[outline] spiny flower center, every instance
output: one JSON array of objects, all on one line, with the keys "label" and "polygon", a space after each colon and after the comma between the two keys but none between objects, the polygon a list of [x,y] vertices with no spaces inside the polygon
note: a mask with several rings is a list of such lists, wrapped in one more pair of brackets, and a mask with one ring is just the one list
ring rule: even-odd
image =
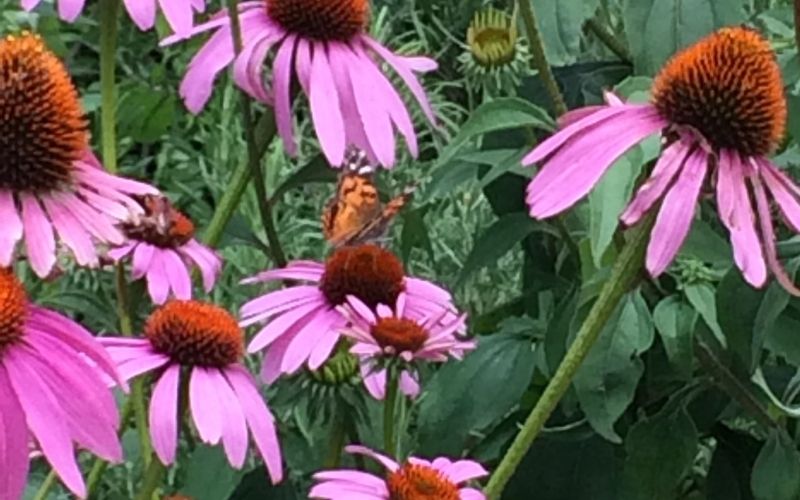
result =
[{"label": "spiny flower center", "polygon": [[152,195],[145,195],[141,202],[145,212],[143,216],[137,216],[122,225],[124,231],[130,239],[141,241],[163,248],[174,248],[182,246],[187,243],[193,238],[195,229],[191,220],[172,206],[166,197]]},{"label": "spiny flower center", "polygon": [[46,47],[39,36],[25,33],[20,36],[8,36],[0,41],[0,189],[22,192],[41,193],[61,189],[72,180],[73,162],[81,158],[88,143],[87,123],[81,108],[78,95],[64,66]]},{"label": "spiny flower center", "polygon": [[787,113],[780,70],[768,41],[755,31],[744,27],[722,28],[674,56],[656,77],[653,88],[654,104],[665,118],[674,123],[694,127],[716,148],[730,148],[746,156],[766,155],[774,149],[783,136]]},{"label": "spiny flower center", "polygon": [[387,482],[390,500],[458,500],[460,496],[458,487],[439,471],[424,465],[406,463],[402,467],[388,475]]},{"label": "spiny flower center", "polygon": [[369,0],[266,0],[268,13],[270,17],[288,31],[309,39],[325,41],[331,40],[348,41],[363,31],[368,22],[369,14]]},{"label": "spiny flower center", "polygon": [[402,264],[394,254],[375,245],[367,244],[353,247],[343,247],[335,251],[327,260],[324,274],[320,285],[320,289],[330,304],[339,305],[345,302],[347,295],[353,295],[373,309],[379,304],[394,306],[397,298],[404,288],[404,273]]},{"label": "spiny flower center", "polygon": [[167,355],[180,364],[192,366],[223,367],[238,361],[243,354],[243,333],[236,321],[226,310],[212,304],[189,300],[190,301],[170,301],[151,314],[145,325],[144,332],[155,350]]},{"label": "spiny flower center", "polygon": [[403,318],[393,318],[382,318],[371,328],[371,334],[382,348],[392,348],[396,353],[405,352],[416,352],[423,346],[429,335],[427,331],[416,322],[412,320]]},{"label": "spiny flower center", "polygon": [[21,282],[16,278],[11,270],[7,268],[0,268],[0,355],[9,346],[15,343],[21,339],[24,333],[24,325],[26,314],[27,295]]},{"label": "spiny flower center", "polygon": [[514,60],[516,52],[517,35],[516,20],[499,10],[489,8],[476,13],[467,32],[467,42],[474,59],[481,65],[485,67],[495,67],[507,64]]}]

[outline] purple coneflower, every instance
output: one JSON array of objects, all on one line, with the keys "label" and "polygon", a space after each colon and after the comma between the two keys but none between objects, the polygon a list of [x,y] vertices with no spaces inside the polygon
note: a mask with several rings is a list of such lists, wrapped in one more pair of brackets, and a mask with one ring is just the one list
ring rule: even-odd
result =
[{"label": "purple coneflower", "polygon": [[351,322],[342,332],[355,341],[349,352],[360,357],[362,378],[370,394],[381,401],[386,395],[388,363],[402,361],[399,383],[400,390],[409,397],[416,397],[419,392],[418,376],[411,362],[417,360],[444,362],[451,358],[462,359],[464,352],[475,348],[475,342],[458,337],[466,330],[466,315],[456,315],[449,309],[423,317],[406,311],[407,294],[401,293],[397,299],[395,309],[381,303],[373,310],[354,296],[349,296],[343,312]]},{"label": "purple coneflower", "polygon": [[[169,25],[177,36],[187,37],[193,26],[194,12],[201,13],[205,11],[205,0],[124,0],[124,4],[131,18],[138,27],[144,31],[152,29],[155,24],[157,11],[159,7]],[[59,16],[63,21],[74,22],[82,12],[87,0],[57,0],[57,8]],[[27,11],[33,10],[40,4],[42,0],[21,0],[22,7]]]},{"label": "purple coneflower", "polygon": [[365,447],[352,445],[345,448],[350,453],[362,454],[371,457],[387,469],[387,474],[383,476],[357,470],[345,469],[317,472],[313,477],[317,483],[309,493],[310,498],[330,500],[463,500],[485,500],[485,496],[480,490],[462,485],[466,482],[486,476],[488,472],[477,462],[470,460],[461,460],[453,461],[444,457],[437,458],[432,461],[411,457],[402,464]]},{"label": "purple coneflower", "polygon": [[141,207],[128,195],[158,193],[155,189],[147,185],[113,176],[103,171],[88,147],[87,122],[82,111],[76,91],[64,66],[46,47],[38,35],[24,34],[0,39],[0,192],[0,266],[9,266],[13,261],[17,243],[24,238],[28,262],[38,276],[45,277],[53,270],[57,260],[56,237],[71,251],[79,265],[96,266],[99,262],[96,243],[122,244],[124,236],[115,226],[117,221],[127,219],[131,213],[141,212]]},{"label": "purple coneflower", "polygon": [[523,160],[524,164],[542,163],[541,171],[528,187],[527,200],[532,217],[543,218],[559,214],[586,195],[608,169],[625,151],[652,134],[662,133],[666,146],[648,178],[620,218],[627,225],[636,224],[649,209],[658,208],[658,213],[646,254],[646,267],[653,277],[660,275],[673,260],[689,231],[697,203],[706,183],[715,185],[718,212],[730,235],[735,263],[751,285],[761,287],[766,281],[768,268],[789,292],[800,294],[779,263],[775,247],[775,232],[770,212],[770,197],[794,231],[800,231],[800,190],[789,177],[766,158],[776,148],[784,132],[786,121],[786,108],[780,71],[769,43],[754,30],[742,27],[720,29],[674,56],[657,75],[652,90],[652,102],[648,104],[627,104],[611,95],[607,106],[594,106],[574,111],[567,115],[563,129],[540,144]]},{"label": "purple coneflower", "polygon": [[236,469],[243,467],[248,448],[248,428],[260,454],[264,460],[273,482],[278,483],[283,477],[280,448],[274,418],[264,401],[253,378],[240,362],[244,348],[242,331],[228,312],[214,305],[196,301],[170,301],[153,312],[146,322],[143,339],[104,337],[100,339],[117,365],[121,376],[127,380],[148,372],[154,372],[157,377],[150,402],[149,423],[154,450],[163,464],[170,464],[175,460],[179,425],[179,404],[181,388],[187,388],[191,418],[202,442],[215,445],[221,441],[230,463]]},{"label": "purple coneflower", "polygon": [[[416,135],[408,109],[381,66],[385,62],[403,80],[432,124],[435,118],[427,97],[415,74],[435,70],[436,61],[422,57],[404,57],[395,54],[365,33],[369,17],[368,0],[260,0],[243,2],[238,6],[243,40],[243,51],[237,57],[233,46],[229,13],[222,12],[212,20],[194,29],[194,34],[217,30],[192,60],[180,88],[180,93],[190,111],[197,113],[202,109],[211,94],[215,78],[227,65],[234,64],[234,81],[254,98],[274,105],[278,130],[287,151],[294,155],[297,149],[293,128],[292,103],[292,83],[296,80],[308,98],[313,122],[322,149],[331,166],[342,165],[346,146],[354,145],[366,151],[371,161],[390,168],[395,162],[395,130],[403,135],[411,153],[416,156],[418,148]],[[265,61],[273,48],[276,54],[270,60],[272,88],[265,87],[262,75]],[[180,37],[169,37],[164,44],[174,43]]]},{"label": "purple coneflower", "polygon": [[29,303],[23,286],[9,268],[0,268],[0,499],[22,499],[29,467],[30,438],[34,438],[36,447],[69,489],[79,497],[86,497],[86,489],[75,455],[75,446],[87,449],[106,460],[122,461],[122,451],[117,435],[119,419],[115,401],[102,376],[106,376],[124,385],[107,353],[83,327],[58,313]]},{"label": "purple coneflower", "polygon": [[144,215],[135,215],[128,221],[122,224],[122,228],[128,239],[127,243],[110,251],[108,256],[117,262],[130,256],[132,263],[132,275],[134,279],[146,278],[150,296],[154,303],[163,304],[171,294],[176,298],[183,300],[190,299],[192,295],[192,286],[190,272],[191,265],[195,264],[202,274],[204,288],[207,293],[212,289],[221,269],[222,261],[214,251],[194,239],[194,226],[190,219],[173,207],[165,197],[147,196],[143,198]]},{"label": "purple coneflower", "polygon": [[405,291],[405,309],[408,314],[423,317],[454,308],[450,294],[431,282],[406,276],[401,261],[389,251],[372,244],[338,248],[324,264],[311,261],[296,261],[281,269],[266,271],[243,282],[250,283],[278,280],[295,280],[309,283],[267,293],[245,304],[241,310],[242,326],[269,321],[255,336],[247,348],[250,353],[267,348],[262,370],[262,377],[271,384],[281,373],[292,374],[306,363],[311,370],[316,370],[327,360],[341,336],[341,330],[347,323],[347,319],[337,307],[345,303],[348,296],[353,295],[369,307],[385,304],[395,305],[399,295]]}]

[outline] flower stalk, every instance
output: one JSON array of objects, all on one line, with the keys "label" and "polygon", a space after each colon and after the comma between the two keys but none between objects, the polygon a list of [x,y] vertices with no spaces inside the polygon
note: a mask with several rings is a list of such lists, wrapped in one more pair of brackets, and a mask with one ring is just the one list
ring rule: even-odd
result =
[{"label": "flower stalk", "polygon": [[525,27],[526,33],[532,56],[531,61],[531,67],[537,70],[548,94],[552,102],[557,116],[564,114],[568,109],[551,69],[546,57],[543,41],[538,28],[536,16],[532,4],[532,0],[518,0],[519,9]]},{"label": "flower stalk", "polygon": [[392,365],[387,369],[387,385],[384,404],[384,452],[394,459],[397,455],[397,441],[395,420],[397,403],[399,395],[399,381],[400,371],[396,366]]},{"label": "flower stalk", "polygon": [[636,281],[642,268],[649,234],[655,220],[655,211],[651,211],[641,223],[631,231],[631,237],[617,259],[609,277],[570,347],[544,391],[529,415],[520,431],[491,477],[484,491],[490,500],[500,499],[504,489],[536,438],[542,430],[547,420],[569,388],[578,370],[622,299]]}]

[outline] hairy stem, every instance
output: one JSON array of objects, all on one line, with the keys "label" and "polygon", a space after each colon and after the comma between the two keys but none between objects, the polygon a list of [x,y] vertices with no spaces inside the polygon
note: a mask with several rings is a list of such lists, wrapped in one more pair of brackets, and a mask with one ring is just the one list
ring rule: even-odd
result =
[{"label": "hairy stem", "polygon": [[[244,128],[248,154],[248,166],[255,185],[259,211],[263,226],[267,236],[271,257],[274,263],[281,267],[285,266],[287,261],[275,227],[271,204],[267,195],[265,178],[261,165],[261,160],[263,153],[259,154],[258,141],[255,134],[253,115],[250,98],[243,92],[241,98],[242,119]],[[234,47],[237,54],[241,52],[242,46],[241,28],[238,9],[237,0],[228,0],[228,8],[231,21],[231,28]],[[271,107],[267,113],[272,114]],[[274,122],[274,115],[271,120]]]},{"label": "hairy stem", "polygon": [[632,57],[628,48],[601,24],[596,17],[594,17],[587,20],[585,24],[586,28],[595,36],[613,53],[622,61],[628,63],[632,63]]},{"label": "hairy stem", "polygon": [[528,41],[532,56],[531,63],[531,67],[537,70],[548,94],[553,104],[556,114],[559,116],[565,113],[567,109],[565,102],[546,57],[544,46],[538,27],[532,3],[532,0],[518,0],[518,4],[525,28]]},{"label": "hairy stem", "polygon": [[485,489],[488,499],[499,499],[506,485],[514,473],[535,439],[542,430],[547,420],[569,388],[579,368],[623,297],[636,281],[642,267],[648,236],[656,214],[651,212],[639,226],[633,229],[631,237],[617,259],[609,277],[570,347],[544,391],[529,415],[520,431],[491,477]]},{"label": "hairy stem", "polygon": [[337,398],[334,417],[331,427],[329,446],[327,454],[324,463],[325,469],[334,469],[340,465],[342,453],[347,436],[347,423],[348,415],[346,403],[341,398]]}]

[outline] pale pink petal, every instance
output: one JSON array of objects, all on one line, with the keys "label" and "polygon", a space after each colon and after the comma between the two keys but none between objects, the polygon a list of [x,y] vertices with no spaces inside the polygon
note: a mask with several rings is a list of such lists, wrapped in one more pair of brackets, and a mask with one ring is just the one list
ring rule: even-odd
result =
[{"label": "pale pink petal", "polygon": [[479,490],[472,488],[462,488],[459,492],[460,496],[460,500],[486,500],[486,495]]},{"label": "pale pink petal", "polygon": [[[357,297],[353,295],[348,295],[346,298],[348,304],[362,319],[371,324],[373,324],[378,320],[370,308]],[[382,307],[387,307],[380,303],[378,310],[380,312]],[[392,316],[391,310],[389,316]]]},{"label": "pale pink petal", "polygon": [[23,236],[23,224],[16,207],[13,195],[10,191],[0,190],[0,218],[3,222],[3,229],[0,233],[0,266],[6,267],[11,264],[14,256],[16,245]]},{"label": "pale pink petal", "polygon": [[[124,219],[128,213],[124,206],[112,202],[98,195],[92,195],[93,199],[82,200],[72,193],[62,193],[61,200],[64,205],[97,240],[116,245],[125,243],[125,237],[115,225],[117,220]],[[110,216],[101,208],[105,205],[116,207],[122,215]]]},{"label": "pale pink petal", "polygon": [[115,262],[119,262],[126,258],[136,247],[136,243],[129,243],[119,247],[108,250],[106,255]]},{"label": "pale pink petal", "polygon": [[[298,40],[295,56],[295,70],[304,93],[309,96],[311,90],[310,87],[312,60],[311,51],[311,46],[316,42],[301,37]],[[325,44],[329,49],[334,42],[329,42]],[[333,67],[333,61],[330,66]]]},{"label": "pale pink petal", "polygon": [[84,6],[84,0],[59,0],[57,1],[59,17],[65,21],[70,22],[74,22],[83,10]]},{"label": "pale pink petal", "polygon": [[707,171],[707,159],[703,150],[696,150],[688,158],[674,185],[665,196],[650,237],[646,258],[646,268],[652,276],[657,277],[664,271],[673,260],[688,234],[695,211],[700,190]]},{"label": "pale pink petal", "polygon": [[79,222],[70,211],[52,196],[43,199],[44,207],[60,239],[73,253],[78,264],[84,266],[96,267],[99,263],[95,246],[90,236],[86,230]]},{"label": "pale pink petal", "polygon": [[620,218],[625,225],[635,225],[641,218],[663,195],[682,166],[691,149],[679,139],[663,151],[647,181],[639,189],[636,195],[624,211]]},{"label": "pale pink petal", "polygon": [[222,442],[229,462],[235,469],[241,469],[245,461],[248,448],[248,431],[246,419],[237,396],[222,371],[215,369],[209,369],[210,379],[213,383],[213,390],[218,395],[222,420]]},{"label": "pale pink petal", "polygon": [[204,442],[210,444],[217,444],[222,436],[222,416],[221,403],[215,389],[213,377],[207,368],[195,366],[192,370],[189,388],[191,414],[199,435]]},{"label": "pale pink petal", "polygon": [[158,0],[164,16],[176,35],[181,36],[188,37],[193,25],[193,10],[191,4],[186,0]]},{"label": "pale pink petal", "polygon": [[49,275],[56,261],[55,240],[51,224],[35,197],[27,194],[22,194],[22,216],[27,254],[31,267],[38,276],[43,278]]},{"label": "pale pink petal", "polygon": [[173,250],[168,250],[164,249],[161,254],[162,258],[162,263],[164,267],[173,293],[175,297],[180,300],[187,300],[191,298],[192,294],[192,289],[191,278],[185,263],[177,252]]},{"label": "pale pink petal", "polygon": [[310,75],[310,91],[309,100],[312,118],[322,151],[330,164],[339,165],[344,161],[345,143],[344,126],[337,92],[324,44],[317,44],[313,52]]},{"label": "pale pink petal", "polygon": [[156,17],[156,0],[124,0],[124,4],[129,15],[139,29],[145,31],[150,29],[154,26]]},{"label": "pale pink petal", "polygon": [[174,462],[177,448],[178,426],[178,392],[180,372],[180,364],[171,364],[155,384],[150,402],[149,417],[150,432],[154,451],[163,464],[168,465]]},{"label": "pale pink petal", "polygon": [[169,295],[170,284],[163,257],[164,250],[154,248],[149,268],[146,275],[149,295],[155,304],[160,305],[166,302]]},{"label": "pale pink petal", "polygon": [[282,42],[277,52],[273,66],[273,87],[275,95],[275,112],[277,129],[287,153],[293,156],[297,155],[297,147],[294,137],[293,126],[291,97],[290,93],[292,72],[291,70],[293,53],[297,36],[291,33]]},{"label": "pale pink petal", "polygon": [[288,332],[296,325],[303,325],[328,308],[326,304],[314,303],[300,306],[285,313],[273,320],[257,333],[248,346],[248,352],[254,353],[259,351],[273,343],[277,338],[282,336]]},{"label": "pale pink petal", "polygon": [[225,370],[225,375],[236,394],[259,452],[264,460],[273,483],[279,483],[283,477],[281,450],[278,439],[274,418],[265,404],[263,398],[257,389],[251,376],[240,366],[233,366]]},{"label": "pale pink petal", "polygon": [[153,256],[156,250],[156,247],[147,243],[141,242],[136,245],[133,256],[132,263],[132,278],[138,280],[147,274],[150,268]]},{"label": "pale pink petal", "polygon": [[365,387],[371,396],[377,400],[381,401],[386,397],[387,371],[385,368],[381,369],[377,369],[371,362],[366,361],[361,363],[360,370],[363,382]]},{"label": "pale pink petal", "polygon": [[417,375],[405,370],[401,372],[399,380],[399,388],[402,393],[409,397],[414,398],[419,395],[420,391],[420,386],[417,380]]},{"label": "pale pink petal", "polygon": [[37,7],[41,1],[42,0],[22,0],[21,3],[22,8],[27,11],[30,11]]},{"label": "pale pink petal", "polygon": [[311,353],[323,337],[331,336],[339,338],[339,332],[332,328],[333,325],[340,322],[341,315],[336,311],[332,310],[327,311],[323,310],[317,313],[308,323],[299,330],[288,347],[281,364],[281,371],[288,374],[293,374],[307,361]]},{"label": "pale pink petal", "polygon": [[277,314],[286,310],[293,308],[293,304],[311,299],[320,302],[322,298],[321,292],[317,286],[300,285],[267,293],[247,302],[241,307],[240,312],[241,316],[248,319],[256,315],[266,317]]},{"label": "pale pink petal", "polygon": [[125,380],[129,380],[141,374],[151,372],[171,362],[168,356],[155,352],[150,352],[128,360],[124,362],[120,362],[118,366],[118,370],[120,374]]},{"label": "pale pink petal", "polygon": [[213,288],[222,266],[222,260],[214,251],[193,239],[181,247],[181,252],[185,253],[197,266],[201,271],[204,289],[208,294]]},{"label": "pale pink petal", "polygon": [[315,371],[327,361],[337,344],[340,337],[340,331],[347,321],[340,316],[337,321],[332,324],[328,333],[321,336],[316,346],[312,350],[308,359],[308,368]]},{"label": "pale pink petal", "polygon": [[2,364],[0,364],[0,404],[3,410],[0,414],[0,498],[9,499],[22,498],[23,492],[25,488],[29,465],[28,452],[28,430],[23,410],[11,387],[11,383]]},{"label": "pale pink petal", "polygon": [[230,26],[226,25],[219,28],[190,61],[188,69],[180,85],[179,91],[188,110],[193,113],[199,113],[210,98],[213,88],[214,81],[221,71],[234,60],[235,54]]},{"label": "pale pink petal", "polygon": [[779,208],[789,226],[796,232],[800,232],[800,205],[797,198],[784,184],[781,178],[775,174],[775,168],[767,162],[759,162],[762,179]]},{"label": "pale pink petal", "polygon": [[489,473],[484,467],[475,461],[467,460],[459,460],[448,465],[442,472],[453,482],[457,484],[474,479],[487,476]]}]

